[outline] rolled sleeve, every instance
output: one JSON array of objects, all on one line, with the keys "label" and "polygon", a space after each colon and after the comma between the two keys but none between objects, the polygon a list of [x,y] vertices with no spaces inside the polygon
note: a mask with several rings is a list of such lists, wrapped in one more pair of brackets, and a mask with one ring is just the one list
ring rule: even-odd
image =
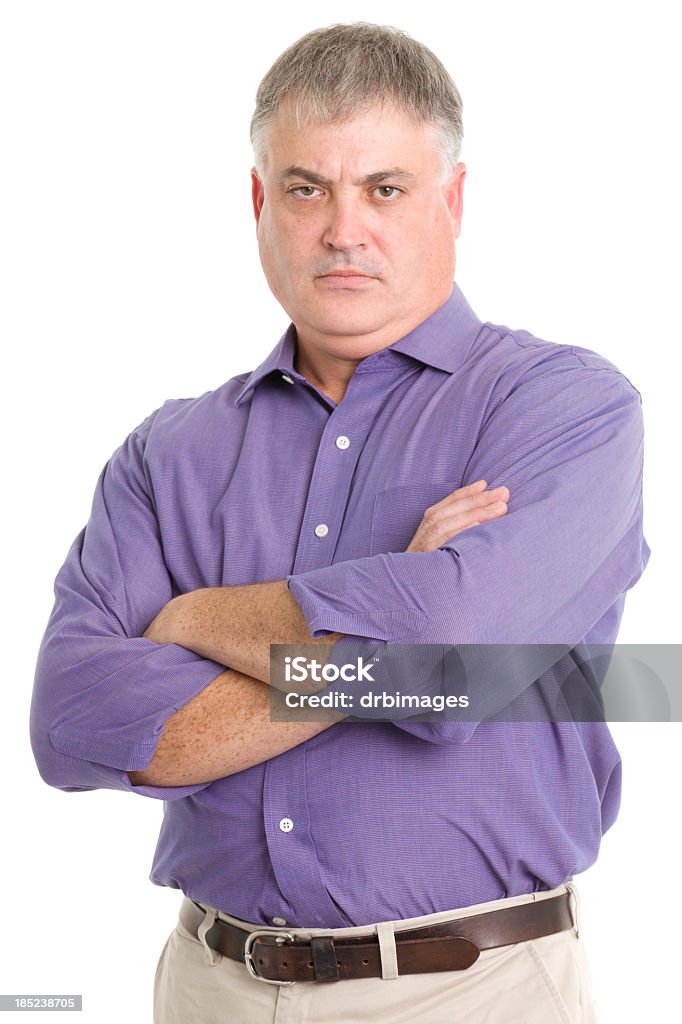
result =
[{"label": "rolled sleeve", "polygon": [[149,765],[167,719],[224,671],[224,667],[173,644],[158,645],[141,635],[158,612],[174,595],[171,578],[164,561],[162,545],[144,465],[144,437],[153,417],[148,418],[114,454],[100,474],[87,527],[76,537],[55,582],[55,602],[38,655],[30,717],[31,744],[40,774],[48,784],[67,791],[103,788],[130,790],[138,794],[167,800],[193,794],[211,783],[179,787],[133,786],[126,772],[143,770]]},{"label": "rolled sleeve", "polygon": [[[393,552],[350,560],[287,577],[288,586],[301,608],[314,637],[334,631],[353,635],[348,646],[361,637],[393,643],[577,645],[641,575],[650,554],[642,532],[643,430],[640,395],[619,372],[574,363],[534,374],[511,392],[485,422],[462,482],[486,479],[491,487],[505,484],[511,492],[506,516],[464,531],[431,552]],[[404,727],[426,738],[438,738],[430,723],[404,723]],[[480,706],[495,711],[492,674],[488,694],[479,693]],[[450,722],[441,732],[444,736],[470,734],[471,730]]]}]

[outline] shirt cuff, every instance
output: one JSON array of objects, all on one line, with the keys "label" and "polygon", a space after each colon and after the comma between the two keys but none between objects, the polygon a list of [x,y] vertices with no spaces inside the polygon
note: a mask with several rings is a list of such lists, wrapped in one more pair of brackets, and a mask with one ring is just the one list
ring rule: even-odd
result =
[{"label": "shirt cuff", "polygon": [[[318,639],[335,632],[401,643],[415,642],[420,640],[429,618],[418,597],[422,573],[428,579],[430,563],[419,561],[419,554],[378,555],[335,564],[286,577],[287,586],[302,610],[312,637]],[[411,559],[410,565],[417,572],[413,579],[404,572],[406,565],[403,559]],[[381,594],[381,603],[376,599]]]},{"label": "shirt cuff", "polygon": [[134,786],[126,772],[124,771],[116,773],[120,785],[115,788],[127,789],[136,794],[169,802],[192,795],[210,786],[214,780],[192,785],[178,786],[158,786],[144,785]]},{"label": "shirt cuff", "polygon": [[[84,761],[93,762],[122,772],[143,770],[149,765],[167,720],[225,670],[225,666],[203,658],[175,644],[159,645],[145,639],[131,642],[131,658],[113,672],[82,690],[54,720],[49,729],[49,742],[57,752]],[[125,786],[137,792],[144,787]]]}]

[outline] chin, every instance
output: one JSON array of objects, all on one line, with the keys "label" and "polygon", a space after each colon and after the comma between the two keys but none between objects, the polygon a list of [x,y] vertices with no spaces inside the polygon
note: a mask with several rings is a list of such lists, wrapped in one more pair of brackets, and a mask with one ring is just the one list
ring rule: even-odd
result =
[{"label": "chin", "polygon": [[379,329],[394,317],[394,311],[382,308],[375,298],[373,302],[371,297],[345,294],[338,297],[334,296],[328,301],[313,304],[308,310],[302,310],[304,318],[315,331],[326,334],[344,336],[356,335],[360,336],[370,334]]},{"label": "chin", "polygon": [[331,318],[319,318],[311,321],[311,326],[316,333],[330,338],[335,337],[346,339],[345,346],[352,345],[355,338],[360,345],[363,339],[373,335],[385,325],[386,319],[368,318],[329,317]]}]

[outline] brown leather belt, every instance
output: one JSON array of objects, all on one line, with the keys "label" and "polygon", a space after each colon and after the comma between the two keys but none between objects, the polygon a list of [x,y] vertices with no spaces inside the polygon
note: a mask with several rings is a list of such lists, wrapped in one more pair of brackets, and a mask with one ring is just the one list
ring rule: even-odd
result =
[{"label": "brown leather belt", "polygon": [[[395,932],[395,939],[399,974],[425,973],[466,969],[477,960],[481,951],[535,939],[572,928],[571,892],[560,895],[446,922]],[[367,934],[353,937],[321,936],[306,940],[284,930],[260,929],[250,932],[217,918],[205,936],[208,945],[223,955],[246,964],[250,973],[260,980],[279,984],[306,981],[328,982],[345,979],[382,977],[381,955],[377,935]],[[205,917],[205,910],[186,898],[180,908],[180,921],[193,937],[198,938],[198,930]]]}]

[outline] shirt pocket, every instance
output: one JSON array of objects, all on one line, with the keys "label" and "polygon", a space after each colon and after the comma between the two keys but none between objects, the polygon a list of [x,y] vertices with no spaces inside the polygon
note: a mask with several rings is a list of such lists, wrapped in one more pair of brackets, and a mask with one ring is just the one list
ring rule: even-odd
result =
[{"label": "shirt pocket", "polygon": [[409,484],[385,489],[376,495],[373,503],[370,538],[370,554],[405,551],[413,538],[427,508],[441,500],[463,485],[460,481],[430,481],[419,484]]}]

